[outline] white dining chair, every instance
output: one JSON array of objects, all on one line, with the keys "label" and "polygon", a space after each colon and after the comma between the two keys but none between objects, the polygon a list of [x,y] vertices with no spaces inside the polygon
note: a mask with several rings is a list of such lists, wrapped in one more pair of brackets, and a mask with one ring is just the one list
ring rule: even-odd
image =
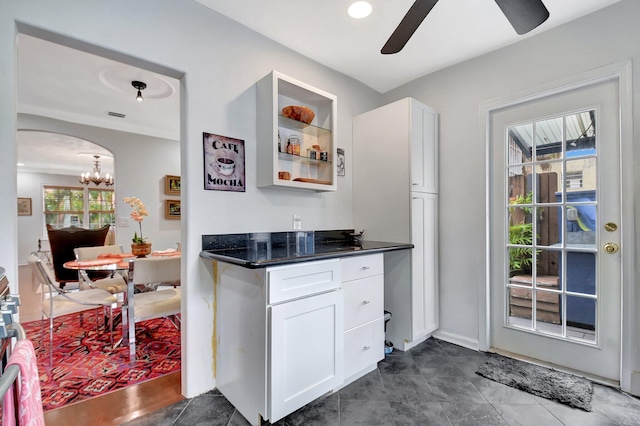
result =
[{"label": "white dining chair", "polygon": [[[114,271],[109,273],[108,277],[97,279],[92,279],[85,270],[80,269],[78,273],[80,274],[79,287],[82,290],[99,288],[114,294],[126,293],[127,289],[127,283],[125,277]],[[102,254],[123,254],[122,246],[118,245],[101,245],[103,246],[78,247],[73,250],[77,261],[84,261],[96,259]]]},{"label": "white dining chair", "polygon": [[50,366],[53,361],[53,319],[63,315],[81,313],[94,309],[96,313],[96,328],[99,320],[98,312],[100,308],[108,310],[109,317],[109,324],[104,324],[104,327],[108,327],[110,334],[110,344],[113,349],[113,310],[117,305],[116,297],[107,291],[100,289],[95,289],[73,292],[62,289],[57,284],[54,273],[47,264],[35,254],[31,254],[28,259],[28,263],[41,290],[41,307],[42,311],[41,320],[41,341],[44,348],[44,322],[46,317],[49,323],[49,348]]},{"label": "white dining chair", "polygon": [[181,256],[160,256],[135,260],[133,270],[133,284],[137,286],[142,286],[147,290],[155,290],[160,286],[166,286],[175,287],[180,286],[181,282]]},{"label": "white dining chair", "polygon": [[176,287],[133,294],[134,318],[135,323],[149,319],[165,317],[170,319],[176,327],[180,329],[180,320],[177,316],[181,309],[181,294],[179,286],[180,280],[180,257],[159,257],[155,258],[137,258],[133,263],[132,281],[134,285],[172,285],[176,285]]}]

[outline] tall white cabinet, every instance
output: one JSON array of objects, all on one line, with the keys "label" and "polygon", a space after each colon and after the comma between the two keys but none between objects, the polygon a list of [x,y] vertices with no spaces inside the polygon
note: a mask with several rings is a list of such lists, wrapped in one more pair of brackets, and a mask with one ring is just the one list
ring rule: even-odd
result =
[{"label": "tall white cabinet", "polygon": [[384,266],[385,276],[385,309],[393,314],[387,326],[386,336],[398,349],[407,350],[429,337],[438,327],[437,215],[438,211],[438,115],[435,110],[412,98],[406,98],[354,117],[353,123],[353,166],[354,228],[365,229],[366,240],[372,240],[413,243],[415,248],[411,250],[386,253]]}]

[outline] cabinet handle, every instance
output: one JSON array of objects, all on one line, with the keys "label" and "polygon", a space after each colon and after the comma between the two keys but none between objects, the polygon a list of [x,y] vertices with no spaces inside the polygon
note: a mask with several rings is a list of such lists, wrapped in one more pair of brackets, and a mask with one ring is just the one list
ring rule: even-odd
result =
[{"label": "cabinet handle", "polygon": [[366,305],[371,303],[371,301],[367,300],[363,300],[362,305]]},{"label": "cabinet handle", "polygon": [[417,186],[420,184],[416,183],[412,183],[413,186]]},{"label": "cabinet handle", "polygon": [[366,351],[371,349],[371,346],[364,346],[363,349],[363,351]]},{"label": "cabinet handle", "polygon": [[362,270],[368,270],[371,268],[368,266],[364,266],[363,265]]}]

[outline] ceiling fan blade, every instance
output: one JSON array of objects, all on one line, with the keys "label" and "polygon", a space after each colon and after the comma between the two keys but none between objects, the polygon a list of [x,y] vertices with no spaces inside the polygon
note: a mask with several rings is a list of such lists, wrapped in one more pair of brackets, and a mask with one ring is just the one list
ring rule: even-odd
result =
[{"label": "ceiling fan blade", "polygon": [[400,52],[428,14],[438,1],[439,0],[416,0],[381,50],[381,54],[392,54]]},{"label": "ceiling fan blade", "polygon": [[525,34],[534,29],[544,22],[549,16],[549,12],[541,0],[495,0],[501,10],[515,30],[517,34],[521,35]]}]

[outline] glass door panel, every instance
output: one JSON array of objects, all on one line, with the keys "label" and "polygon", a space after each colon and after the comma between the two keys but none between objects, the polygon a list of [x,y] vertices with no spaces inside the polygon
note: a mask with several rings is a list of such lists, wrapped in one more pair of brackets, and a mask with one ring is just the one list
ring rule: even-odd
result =
[{"label": "glass door panel", "polygon": [[505,324],[539,333],[565,338],[586,334],[581,331],[585,327],[590,338],[580,340],[593,344],[597,339],[595,331],[595,310],[598,294],[595,271],[596,255],[595,231],[597,220],[597,170],[595,132],[596,110],[587,110],[507,127],[508,160],[506,166],[508,187],[506,204],[508,221],[506,248],[509,257],[506,286],[509,297]]}]

